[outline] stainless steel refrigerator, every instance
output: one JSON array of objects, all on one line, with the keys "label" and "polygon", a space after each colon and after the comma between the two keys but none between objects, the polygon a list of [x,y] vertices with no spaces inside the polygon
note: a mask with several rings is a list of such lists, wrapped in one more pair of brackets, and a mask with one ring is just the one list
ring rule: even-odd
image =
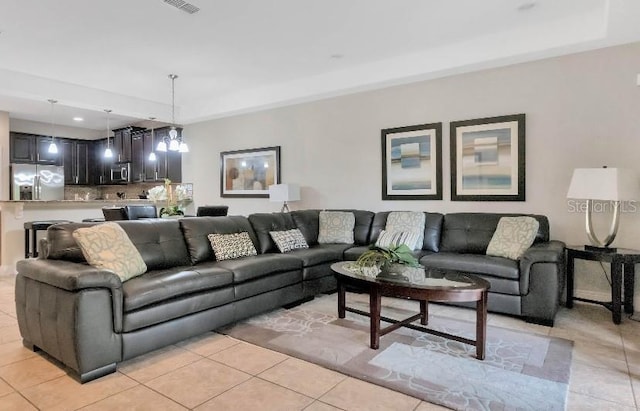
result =
[{"label": "stainless steel refrigerator", "polygon": [[51,165],[17,164],[11,164],[11,200],[64,200],[64,167]]}]

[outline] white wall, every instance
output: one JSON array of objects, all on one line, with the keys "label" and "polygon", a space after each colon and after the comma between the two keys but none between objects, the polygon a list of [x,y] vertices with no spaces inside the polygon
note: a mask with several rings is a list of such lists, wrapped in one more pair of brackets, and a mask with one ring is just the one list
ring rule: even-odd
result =
[{"label": "white wall", "polygon": [[[183,159],[183,181],[194,182],[195,204],[229,204],[231,215],[265,211],[279,211],[280,204],[269,203],[267,199],[220,199],[220,151],[281,145],[282,181],[301,183],[303,201],[292,204],[292,208],[327,208],[348,207],[372,210],[422,210],[446,212],[465,211],[541,213],[549,216],[552,236],[573,245],[587,242],[583,226],[583,214],[570,212],[565,197],[573,169],[577,167],[628,167],[640,172],[640,90],[636,83],[636,76],[640,71],[640,43],[627,45],[383,89],[189,125],[183,131],[192,149]],[[526,113],[526,202],[450,202],[449,122],[453,121],[517,113]],[[443,121],[444,201],[381,201],[381,128]],[[576,265],[578,289],[585,295],[610,292],[598,264],[578,261]],[[640,249],[640,210],[623,214],[616,246]],[[598,229],[604,236],[606,218],[601,220]]]},{"label": "white wall", "polygon": [[[85,128],[56,125],[55,130],[56,137],[61,137],[92,140],[106,137],[106,130],[94,130]],[[51,134],[51,125],[52,124],[19,119],[11,119],[10,130],[14,132],[21,132],[47,136]]]}]

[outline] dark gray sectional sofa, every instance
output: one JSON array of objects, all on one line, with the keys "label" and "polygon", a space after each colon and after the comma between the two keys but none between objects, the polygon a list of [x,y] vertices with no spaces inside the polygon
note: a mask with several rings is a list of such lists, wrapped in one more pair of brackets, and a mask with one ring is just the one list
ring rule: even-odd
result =
[{"label": "dark gray sectional sofa", "polygon": [[[48,229],[45,256],[18,262],[15,294],[19,327],[26,347],[43,350],[67,366],[84,382],[115,371],[117,363],[170,344],[278,307],[289,305],[335,289],[336,285],[330,264],[343,260],[354,260],[375,241],[385,225],[388,212],[350,210],[355,214],[354,244],[318,244],[319,210],[303,210],[290,213],[254,214],[247,217],[237,216],[119,221],[149,267],[146,273],[123,283],[113,272],[88,266],[72,235],[73,230],[95,223],[71,223],[54,225]],[[500,218],[507,214],[459,213],[450,214],[427,213],[423,249],[415,252],[423,266],[456,269],[478,274],[490,282],[489,310],[518,316],[530,321],[552,325],[564,284],[564,243],[550,240],[547,217],[535,215],[541,226],[534,244],[519,261],[484,255],[485,251]],[[259,255],[234,260],[216,261],[207,236],[211,233],[232,233],[248,231]],[[311,248],[280,254],[268,232],[299,228]]]}]

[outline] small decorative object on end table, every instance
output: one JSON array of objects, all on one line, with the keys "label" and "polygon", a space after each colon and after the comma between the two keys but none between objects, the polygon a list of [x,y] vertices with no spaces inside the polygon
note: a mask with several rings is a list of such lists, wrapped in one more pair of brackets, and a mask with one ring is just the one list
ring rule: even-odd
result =
[{"label": "small decorative object on end table", "polygon": [[[602,305],[612,311],[612,319],[615,324],[619,324],[621,321],[622,306],[624,305],[624,312],[631,314],[634,312],[633,302],[634,296],[635,268],[635,264],[640,262],[640,251],[629,249],[618,248],[613,251],[601,251],[583,246],[567,246],[567,261],[566,270],[567,286],[566,307],[572,309],[574,300]],[[611,288],[612,298],[611,302],[605,302],[575,297],[573,296],[574,280],[574,260],[577,259],[610,263],[611,269]],[[624,304],[622,298],[623,280],[623,270],[624,272]]]},{"label": "small decorative object on end table", "polygon": [[[401,327],[409,328],[475,346],[477,359],[483,360],[485,356],[486,324],[487,318],[487,292],[490,286],[488,282],[476,276],[452,271],[436,270],[424,270],[421,278],[413,278],[391,279],[387,276],[372,276],[362,270],[361,266],[353,262],[337,262],[330,267],[336,275],[338,286],[338,318],[345,318],[347,311],[370,317],[370,347],[378,350],[380,337]],[[452,302],[469,301],[476,301],[476,339],[474,340],[427,328],[413,323],[418,319],[423,326],[428,324],[428,301]],[[421,308],[419,313],[404,320],[398,320],[381,316],[381,296],[386,296],[418,300]],[[360,310],[346,306],[346,285],[368,293],[370,297],[369,312]],[[381,320],[392,324],[384,328],[380,327]]]}]

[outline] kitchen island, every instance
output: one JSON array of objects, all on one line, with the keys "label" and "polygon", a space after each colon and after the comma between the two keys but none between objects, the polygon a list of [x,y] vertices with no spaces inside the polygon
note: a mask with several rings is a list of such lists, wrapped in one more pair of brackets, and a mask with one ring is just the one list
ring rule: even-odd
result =
[{"label": "kitchen island", "polygon": [[[113,199],[111,200],[59,200],[41,201],[37,200],[11,201],[0,201],[0,275],[16,274],[15,266],[17,261],[24,259],[24,223],[30,221],[57,220],[66,220],[79,222],[87,218],[103,218],[102,207],[123,206],[129,204],[141,205],[154,203],[149,200],[139,199]],[[46,232],[40,231],[37,239],[44,237]]]}]

